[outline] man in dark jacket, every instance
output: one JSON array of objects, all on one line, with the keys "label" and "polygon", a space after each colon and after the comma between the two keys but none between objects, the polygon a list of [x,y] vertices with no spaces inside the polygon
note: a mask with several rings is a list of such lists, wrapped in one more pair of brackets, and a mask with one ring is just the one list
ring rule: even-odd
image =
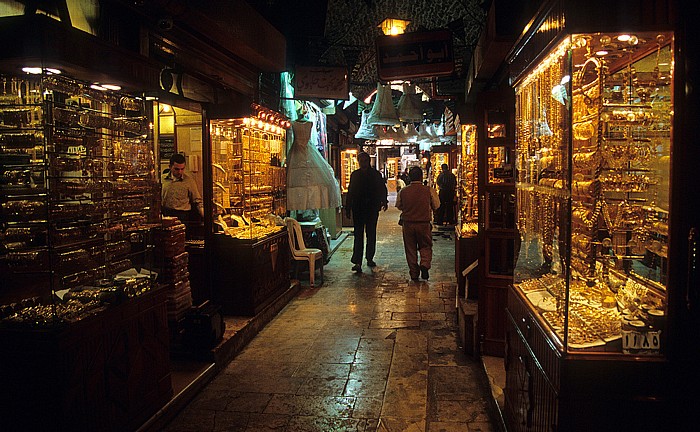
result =
[{"label": "man in dark jacket", "polygon": [[456,223],[455,210],[455,195],[457,184],[456,176],[451,172],[447,164],[442,164],[441,168],[442,172],[438,176],[437,181],[437,185],[439,189],[439,197],[441,205],[436,214],[436,222],[438,225],[447,224],[453,225]]},{"label": "man in dark jacket", "polygon": [[375,169],[370,166],[370,155],[363,151],[357,156],[359,168],[351,173],[346,200],[346,214],[348,218],[352,217],[354,224],[354,243],[351,261],[354,265],[351,270],[362,273],[362,258],[364,246],[364,238],[366,232],[367,242],[365,254],[368,267],[375,267],[374,257],[376,249],[376,229],[380,209],[386,211],[388,207],[387,189],[381,174]]}]

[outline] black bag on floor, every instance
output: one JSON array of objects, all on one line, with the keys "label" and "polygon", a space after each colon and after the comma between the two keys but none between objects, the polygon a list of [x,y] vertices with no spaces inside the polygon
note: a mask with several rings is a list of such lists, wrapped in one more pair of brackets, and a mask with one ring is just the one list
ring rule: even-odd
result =
[{"label": "black bag on floor", "polygon": [[222,338],[225,330],[225,324],[221,310],[222,307],[212,304],[208,300],[198,306],[193,306],[184,319],[182,336],[183,344],[191,349],[199,350],[204,349],[209,349],[217,345]]}]

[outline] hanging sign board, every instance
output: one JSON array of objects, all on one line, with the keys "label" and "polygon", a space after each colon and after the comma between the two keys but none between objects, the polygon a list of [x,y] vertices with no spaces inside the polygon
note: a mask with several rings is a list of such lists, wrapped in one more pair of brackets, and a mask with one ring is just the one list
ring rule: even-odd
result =
[{"label": "hanging sign board", "polygon": [[377,63],[378,78],[383,81],[412,78],[442,76],[451,75],[454,71],[454,57],[451,32],[446,30],[408,33],[394,36],[379,36],[376,41]]},{"label": "hanging sign board", "polygon": [[349,100],[349,90],[348,73],[346,67],[328,67],[320,66],[316,67],[302,66],[297,66],[295,71],[294,86],[295,91],[294,95],[295,99],[315,98],[324,99],[345,100]]}]

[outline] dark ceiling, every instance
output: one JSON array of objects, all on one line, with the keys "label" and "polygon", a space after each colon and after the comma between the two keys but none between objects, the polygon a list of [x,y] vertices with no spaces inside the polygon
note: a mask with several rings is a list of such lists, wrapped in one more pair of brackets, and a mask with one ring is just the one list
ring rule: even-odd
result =
[{"label": "dark ceiling", "polygon": [[[378,77],[376,67],[375,38],[382,34],[378,26],[387,17],[411,20],[406,32],[440,29],[448,29],[452,32],[455,63],[455,72],[451,77],[441,78],[435,88],[442,97],[456,97],[463,93],[464,79],[473,51],[485,22],[486,13],[490,0],[275,0],[246,0],[287,38],[287,66],[292,71],[296,65],[314,66],[318,65],[347,66],[350,71],[350,89],[358,99],[362,99],[376,88]],[[417,79],[418,84],[431,82],[434,78]]]}]

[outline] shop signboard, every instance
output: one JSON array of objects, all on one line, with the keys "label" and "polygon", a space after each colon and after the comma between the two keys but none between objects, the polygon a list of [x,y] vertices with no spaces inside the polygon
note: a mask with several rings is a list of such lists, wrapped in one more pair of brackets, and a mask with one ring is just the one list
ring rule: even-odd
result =
[{"label": "shop signboard", "polygon": [[445,30],[435,30],[437,31],[417,32],[391,36],[379,36],[376,41],[377,63],[377,69],[380,80],[385,81],[422,77],[430,77],[451,75],[455,70],[451,31]]},{"label": "shop signboard", "polygon": [[294,95],[295,99],[303,100],[309,98],[329,99],[338,100],[345,100],[349,99],[349,91],[348,72],[346,67],[310,66],[296,66],[294,87],[295,91]]}]

